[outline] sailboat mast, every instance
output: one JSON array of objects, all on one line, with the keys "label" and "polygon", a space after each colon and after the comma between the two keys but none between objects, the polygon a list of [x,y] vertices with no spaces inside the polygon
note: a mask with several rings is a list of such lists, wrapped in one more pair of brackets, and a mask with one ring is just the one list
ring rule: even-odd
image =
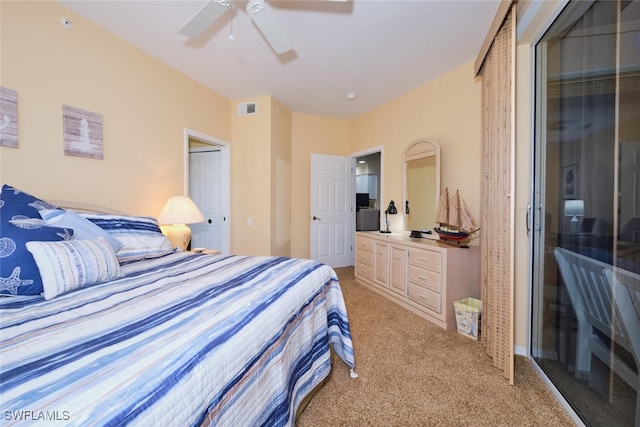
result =
[{"label": "sailboat mast", "polygon": [[459,231],[463,231],[462,228],[462,222],[460,204],[460,199],[459,192],[460,191],[456,190],[456,225]]},{"label": "sailboat mast", "polygon": [[447,228],[447,230],[450,226],[450,206],[448,194],[448,187],[446,190],[447,195],[445,205],[445,209],[447,221],[446,221],[445,225]]}]

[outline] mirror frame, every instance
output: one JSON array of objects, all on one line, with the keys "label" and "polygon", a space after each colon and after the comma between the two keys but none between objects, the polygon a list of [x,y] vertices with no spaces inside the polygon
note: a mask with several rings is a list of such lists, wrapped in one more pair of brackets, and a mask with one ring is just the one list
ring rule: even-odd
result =
[{"label": "mirror frame", "polygon": [[[406,215],[404,208],[407,197],[407,162],[427,157],[435,156],[435,169],[436,167],[434,205],[437,206],[440,195],[440,145],[436,140],[429,138],[421,138],[412,142],[405,150],[403,154],[403,191],[402,212],[404,216],[404,225],[405,231],[410,233],[412,230],[407,230]],[[438,239],[437,235],[433,235],[423,234],[423,237],[429,238]]]}]

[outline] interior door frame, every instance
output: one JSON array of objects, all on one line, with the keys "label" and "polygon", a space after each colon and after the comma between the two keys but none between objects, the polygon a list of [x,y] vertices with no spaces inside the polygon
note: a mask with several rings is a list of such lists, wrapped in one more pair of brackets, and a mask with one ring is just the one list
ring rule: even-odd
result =
[{"label": "interior door frame", "polygon": [[232,252],[231,242],[231,214],[230,216],[231,202],[231,144],[228,142],[197,131],[189,128],[184,128],[184,194],[189,196],[189,179],[190,175],[189,160],[189,140],[194,139],[200,142],[214,146],[220,149],[221,157],[223,183],[222,188],[222,195],[221,197],[224,202],[224,206],[221,210],[221,214],[226,218],[221,229],[223,234],[221,241],[225,247],[219,248],[223,254]]},{"label": "interior door frame", "polygon": [[[383,227],[384,216],[384,211],[387,205],[384,202],[384,145],[380,145],[350,154],[353,163],[359,157],[363,157],[371,154],[380,153],[380,169],[379,176],[378,197],[380,209],[380,227]],[[356,187],[356,172],[354,167],[352,175],[354,190]],[[355,218],[354,220],[354,224],[352,245],[355,246]],[[352,206],[355,206],[355,190],[353,194]],[[354,252],[354,258],[355,256],[355,250]],[[355,216],[355,209],[354,214]]]}]

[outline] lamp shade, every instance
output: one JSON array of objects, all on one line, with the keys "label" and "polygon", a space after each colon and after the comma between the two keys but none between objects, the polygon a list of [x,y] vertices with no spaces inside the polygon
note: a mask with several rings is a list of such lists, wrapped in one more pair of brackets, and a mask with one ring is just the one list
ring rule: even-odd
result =
[{"label": "lamp shade", "polygon": [[584,216],[584,200],[565,200],[565,216],[570,217]]},{"label": "lamp shade", "polygon": [[169,198],[162,211],[158,219],[159,224],[189,224],[203,222],[205,219],[193,201],[187,196],[174,196]]},{"label": "lamp shade", "polygon": [[389,204],[386,212],[389,214],[397,214],[397,209],[393,200],[391,200]]}]

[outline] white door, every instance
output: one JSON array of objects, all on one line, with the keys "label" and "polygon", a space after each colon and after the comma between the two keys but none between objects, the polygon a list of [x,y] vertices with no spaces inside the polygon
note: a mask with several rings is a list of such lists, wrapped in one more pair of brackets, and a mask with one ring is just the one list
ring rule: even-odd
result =
[{"label": "white door", "polygon": [[212,145],[211,147],[193,148],[189,150],[189,195],[201,211],[206,222],[190,225],[192,232],[191,248],[197,248],[218,249],[225,253],[222,240],[224,223],[226,219],[224,215],[222,192],[223,177],[222,158],[220,150]]},{"label": "white door", "polygon": [[338,267],[353,266],[353,261],[354,212],[353,207],[355,193],[353,189],[355,182],[353,167],[353,160],[349,157],[311,154],[310,233],[310,254],[312,259],[326,264],[332,267]]}]

